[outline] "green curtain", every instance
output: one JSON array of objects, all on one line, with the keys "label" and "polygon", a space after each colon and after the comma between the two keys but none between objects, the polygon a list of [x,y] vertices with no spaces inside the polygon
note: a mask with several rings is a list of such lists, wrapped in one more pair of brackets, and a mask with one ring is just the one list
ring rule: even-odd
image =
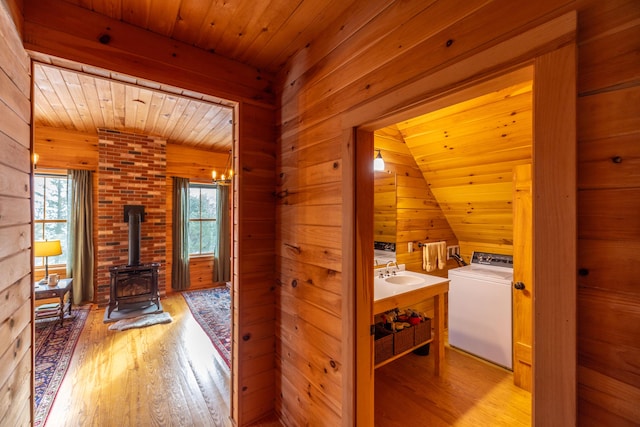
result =
[{"label": "green curtain", "polygon": [[214,246],[214,274],[213,278],[214,282],[226,282],[230,281],[231,275],[231,242],[229,201],[230,191],[230,186],[226,185],[218,185],[217,189],[216,218],[216,231],[217,239]]},{"label": "green curtain", "polygon": [[188,241],[189,209],[189,180],[186,178],[173,177],[173,198],[172,233],[173,241],[172,264],[172,289],[177,290],[184,290],[190,288],[189,257]]},{"label": "green curtain", "polygon": [[94,269],[93,230],[92,226],[93,212],[93,184],[92,171],[84,170],[69,170],[68,175],[70,180],[69,233],[67,276],[73,278],[73,303],[78,304],[88,301],[93,301],[94,295],[93,277]]}]

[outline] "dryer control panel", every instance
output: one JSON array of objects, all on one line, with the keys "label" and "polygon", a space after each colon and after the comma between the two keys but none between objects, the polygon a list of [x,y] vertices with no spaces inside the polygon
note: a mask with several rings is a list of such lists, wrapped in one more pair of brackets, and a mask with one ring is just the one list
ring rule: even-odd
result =
[{"label": "dryer control panel", "polygon": [[472,257],[471,264],[491,266],[494,267],[513,268],[513,256],[500,254],[481,252],[473,252]]}]

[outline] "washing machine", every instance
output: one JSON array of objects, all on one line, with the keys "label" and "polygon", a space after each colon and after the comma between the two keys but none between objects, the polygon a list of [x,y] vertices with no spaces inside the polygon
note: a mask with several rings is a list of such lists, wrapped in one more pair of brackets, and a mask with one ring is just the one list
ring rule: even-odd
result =
[{"label": "washing machine", "polygon": [[482,252],[474,252],[469,265],[449,270],[450,287],[448,297],[448,327],[449,345],[511,370],[513,370],[512,303],[513,256]]}]

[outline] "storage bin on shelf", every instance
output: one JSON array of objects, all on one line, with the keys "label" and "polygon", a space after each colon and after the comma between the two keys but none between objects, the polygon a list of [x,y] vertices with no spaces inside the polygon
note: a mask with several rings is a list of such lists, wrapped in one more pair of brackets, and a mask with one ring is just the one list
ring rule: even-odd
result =
[{"label": "storage bin on shelf", "polygon": [[374,361],[375,364],[378,364],[388,359],[393,356],[394,338],[394,333],[384,328],[384,327],[381,323],[375,324],[374,346],[375,350]]},{"label": "storage bin on shelf", "polygon": [[[379,364],[394,356],[402,354],[413,348],[419,348],[420,345],[431,341],[431,319],[422,315],[418,316],[416,312],[411,316],[404,314],[398,316],[392,311],[379,316],[382,322],[376,322],[375,327],[374,347],[375,351],[374,358],[374,364]],[[403,329],[392,331],[391,328],[396,328],[398,324],[393,321],[402,323],[406,326]],[[428,355],[428,347],[425,354]],[[390,318],[393,322],[388,322]]]},{"label": "storage bin on shelf", "polygon": [[425,317],[422,322],[419,323],[414,326],[415,330],[414,341],[414,345],[418,345],[422,343],[431,339],[431,320],[429,317]]},{"label": "storage bin on shelf", "polygon": [[394,351],[394,355],[399,354],[409,349],[414,346],[415,334],[414,335],[415,328],[414,326],[410,326],[394,333],[394,341],[393,345]]}]

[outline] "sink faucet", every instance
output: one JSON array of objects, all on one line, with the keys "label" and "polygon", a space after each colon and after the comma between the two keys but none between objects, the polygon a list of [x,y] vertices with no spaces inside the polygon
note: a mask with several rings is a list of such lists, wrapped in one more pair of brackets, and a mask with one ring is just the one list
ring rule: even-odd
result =
[{"label": "sink faucet", "polygon": [[[389,273],[389,269],[390,265],[395,264],[396,270],[399,270],[398,266],[396,261],[392,260],[393,261],[389,261],[386,266],[386,274],[388,277]],[[395,275],[395,270],[394,273]]]}]

